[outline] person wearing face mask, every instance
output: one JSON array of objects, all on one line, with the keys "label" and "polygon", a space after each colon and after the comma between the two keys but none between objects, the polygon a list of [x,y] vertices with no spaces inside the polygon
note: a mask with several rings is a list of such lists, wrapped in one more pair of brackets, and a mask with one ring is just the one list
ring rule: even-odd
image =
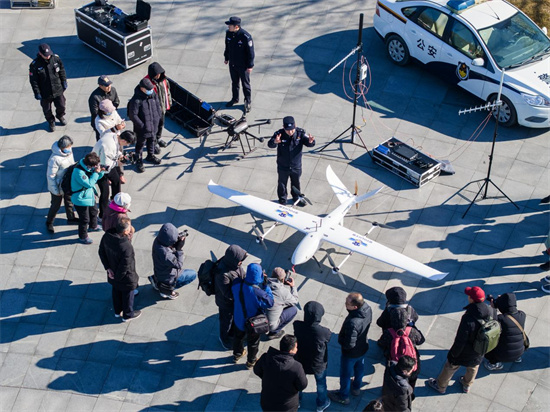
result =
[{"label": "person wearing face mask", "polygon": [[107,75],[101,75],[98,79],[98,86],[91,94],[88,101],[91,118],[91,124],[96,136],[96,141],[100,140],[100,135],[95,126],[95,121],[99,111],[99,105],[103,100],[107,99],[111,101],[116,109],[118,108],[120,101],[117,92],[110,79]]},{"label": "person wearing face mask", "polygon": [[150,79],[144,78],[134,90],[134,94],[128,104],[128,117],[132,120],[137,138],[135,149],[137,157],[136,166],[139,173],[144,172],[142,153],[143,146],[146,145],[148,154],[145,160],[157,165],[162,161],[154,155],[154,146],[157,132],[162,114],[161,107],[158,96],[154,91],[154,86]]},{"label": "person wearing face mask", "polygon": [[[64,93],[68,86],[66,74],[63,63],[59,56],[53,53],[49,45],[45,43],[39,45],[37,57],[31,63],[29,69],[29,76],[32,89],[36,100],[39,100],[45,117],[49,125],[49,132],[55,132],[55,119],[57,118],[64,127],[67,123],[64,117],[66,112],[66,101]],[[55,105],[56,111],[55,117],[52,111],[52,103]]]},{"label": "person wearing face mask", "polygon": [[98,108],[98,114],[95,119],[95,130],[99,133],[100,139],[108,132],[116,133],[120,134],[121,130],[125,129],[125,123],[118,113],[113,103],[108,99],[104,99],[99,103]]},{"label": "person wearing face mask", "polygon": [[74,159],[72,151],[73,140],[69,136],[65,135],[51,146],[52,153],[48,161],[47,174],[48,189],[51,195],[51,202],[46,221],[47,230],[51,233],[55,233],[53,223],[54,219],[61,206],[63,200],[65,204],[65,211],[67,218],[67,223],[78,223],[78,219],[75,216],[74,208],[72,203],[70,194],[63,193],[61,189],[61,182],[66,171],[66,169],[74,163]]},{"label": "person wearing face mask", "polygon": [[170,109],[172,104],[172,99],[170,89],[170,85],[166,77],[165,71],[157,61],[148,66],[148,74],[145,78],[149,79],[154,85],[155,93],[158,95],[162,113],[159,124],[158,130],[156,134],[155,154],[160,154],[160,147],[166,147],[167,143],[162,138],[162,132],[164,127],[165,115],[166,111]]},{"label": "person wearing face mask", "polygon": [[92,244],[93,240],[88,236],[88,232],[99,231],[100,229],[97,218],[98,212],[95,198],[97,194],[95,187],[97,181],[103,177],[104,172],[101,168],[99,156],[95,152],[91,152],[78,162],[72,173],[71,180],[71,186],[72,194],[71,199],[79,215],[79,224],[78,233],[80,242],[86,244]]}]

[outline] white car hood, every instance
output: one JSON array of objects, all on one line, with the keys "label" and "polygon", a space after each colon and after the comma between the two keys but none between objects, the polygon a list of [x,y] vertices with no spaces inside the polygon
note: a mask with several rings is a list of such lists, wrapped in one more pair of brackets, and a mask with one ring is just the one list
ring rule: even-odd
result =
[{"label": "white car hood", "polygon": [[511,83],[521,91],[530,94],[538,94],[550,99],[550,56],[546,56],[543,60],[506,71],[507,82]]}]

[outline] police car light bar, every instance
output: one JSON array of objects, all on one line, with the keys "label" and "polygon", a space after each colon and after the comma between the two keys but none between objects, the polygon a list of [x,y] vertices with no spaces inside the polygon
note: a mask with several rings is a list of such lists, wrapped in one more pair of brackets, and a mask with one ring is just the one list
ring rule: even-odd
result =
[{"label": "police car light bar", "polygon": [[447,4],[448,7],[452,10],[456,12],[459,12],[464,10],[476,4],[476,0],[449,0]]}]

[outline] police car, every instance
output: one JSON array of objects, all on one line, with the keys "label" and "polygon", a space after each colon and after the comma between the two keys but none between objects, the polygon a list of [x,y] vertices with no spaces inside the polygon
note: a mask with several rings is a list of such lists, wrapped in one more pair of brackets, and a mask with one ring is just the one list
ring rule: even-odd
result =
[{"label": "police car", "polygon": [[507,127],[518,123],[524,126],[536,128],[550,127],[550,38],[521,11],[504,0],[378,0],[374,17],[374,27],[385,43],[388,55],[395,64],[405,65],[412,59],[417,60],[439,75],[486,101],[496,101],[502,72],[504,68],[504,81],[499,121]]}]

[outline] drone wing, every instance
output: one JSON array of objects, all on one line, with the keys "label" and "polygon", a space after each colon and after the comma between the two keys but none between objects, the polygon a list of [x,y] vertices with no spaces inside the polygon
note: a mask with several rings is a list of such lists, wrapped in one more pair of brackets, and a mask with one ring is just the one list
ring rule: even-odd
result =
[{"label": "drone wing", "polygon": [[244,207],[268,218],[279,222],[289,226],[303,233],[307,233],[308,229],[315,225],[315,222],[321,221],[318,217],[302,211],[297,210],[291,207],[280,205],[276,203],[250,195],[219,185],[210,180],[208,187],[209,191],[214,194],[227,199]]},{"label": "drone wing", "polygon": [[345,227],[338,225],[331,229],[329,236],[322,240],[375,259],[427,278],[433,281],[437,281],[442,279],[449,273],[443,273],[378,243],[363,235],[360,235]]}]

